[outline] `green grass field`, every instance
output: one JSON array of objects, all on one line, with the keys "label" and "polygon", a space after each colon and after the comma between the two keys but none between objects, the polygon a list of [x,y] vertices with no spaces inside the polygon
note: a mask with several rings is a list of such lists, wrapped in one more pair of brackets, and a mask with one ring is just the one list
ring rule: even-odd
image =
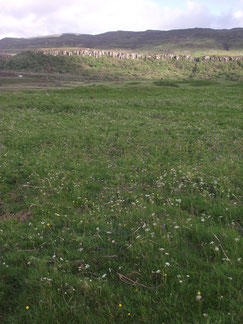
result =
[{"label": "green grass field", "polygon": [[0,322],[6,324],[124,323],[183,324],[241,324],[243,315],[242,280],[242,214],[242,132],[243,83],[230,81],[180,81],[93,83],[70,89],[6,92],[0,92],[1,158],[0,185]]}]

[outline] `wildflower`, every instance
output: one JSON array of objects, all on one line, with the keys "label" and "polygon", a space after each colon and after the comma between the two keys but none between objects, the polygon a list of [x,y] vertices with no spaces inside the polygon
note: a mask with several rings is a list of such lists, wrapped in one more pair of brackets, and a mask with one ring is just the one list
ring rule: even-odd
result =
[{"label": "wildflower", "polygon": [[31,307],[27,306],[25,308],[26,310],[30,310],[28,309]]},{"label": "wildflower", "polygon": [[122,304],[119,304],[120,309],[122,306]]},{"label": "wildflower", "polygon": [[217,247],[215,247],[215,251],[218,252],[219,250],[219,248]]},{"label": "wildflower", "polygon": [[131,316],[131,313],[128,313],[128,316]]},{"label": "wildflower", "polygon": [[196,300],[199,301],[201,300],[202,296],[201,297],[201,292],[199,290],[197,293]]},{"label": "wildflower", "polygon": [[48,222],[47,227],[50,227],[50,224]]},{"label": "wildflower", "polygon": [[165,263],[166,266],[170,266],[170,263],[168,262]]}]

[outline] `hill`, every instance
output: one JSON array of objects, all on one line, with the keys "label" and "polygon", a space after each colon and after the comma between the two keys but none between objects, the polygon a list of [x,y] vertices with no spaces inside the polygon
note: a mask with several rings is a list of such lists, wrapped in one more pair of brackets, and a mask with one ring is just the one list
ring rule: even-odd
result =
[{"label": "hill", "polygon": [[169,79],[179,80],[180,79],[201,79],[218,78],[234,80],[243,80],[243,60],[236,60],[227,62],[216,60],[207,61],[203,60],[193,61],[185,59],[182,56],[180,60],[172,59],[162,59],[160,60],[151,58],[146,60],[142,59],[126,59],[122,60],[115,57],[108,57],[104,56],[99,58],[84,56],[60,56],[46,55],[40,52],[36,53],[28,51],[6,58],[0,59],[0,71],[8,72],[10,71],[19,72],[50,73],[71,74],[76,78],[80,78],[85,81],[90,80],[128,80]]},{"label": "hill", "polygon": [[243,28],[239,28],[219,30],[200,28],[191,29],[173,30],[169,31],[149,30],[140,32],[122,31],[109,32],[97,35],[79,34],[64,34],[55,36],[51,36],[31,38],[5,38],[0,41],[0,51],[16,51],[25,49],[46,48],[77,47],[109,49],[117,48],[121,49],[171,51],[172,50],[203,50],[207,49],[222,50],[236,50],[243,49]]}]

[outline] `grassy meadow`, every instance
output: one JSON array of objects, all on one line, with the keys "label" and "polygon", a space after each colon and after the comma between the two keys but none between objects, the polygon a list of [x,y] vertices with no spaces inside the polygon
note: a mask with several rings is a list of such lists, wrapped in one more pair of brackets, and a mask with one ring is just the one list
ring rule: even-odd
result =
[{"label": "grassy meadow", "polygon": [[66,324],[88,323],[181,324],[241,324],[243,315],[242,280],[243,276],[242,205],[242,121],[243,83],[232,81],[129,81],[86,84],[68,89],[53,89],[0,92],[0,158],[0,322],[6,324]]}]

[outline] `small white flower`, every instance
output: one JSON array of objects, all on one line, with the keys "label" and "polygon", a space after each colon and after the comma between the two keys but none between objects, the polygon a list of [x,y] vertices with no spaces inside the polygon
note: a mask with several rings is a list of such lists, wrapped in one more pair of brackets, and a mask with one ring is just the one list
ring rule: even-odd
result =
[{"label": "small white flower", "polygon": [[202,297],[201,295],[197,295],[196,298],[197,301],[199,301],[203,298]]},{"label": "small white flower", "polygon": [[215,251],[218,252],[219,250],[219,248],[217,247],[215,247]]},{"label": "small white flower", "polygon": [[237,261],[240,262],[241,260],[241,258],[238,258]]},{"label": "small white flower", "polygon": [[173,227],[176,229],[178,229],[180,227],[177,225]]},{"label": "small white flower", "polygon": [[166,266],[170,266],[170,263],[168,262],[165,263]]},{"label": "small white flower", "polygon": [[157,270],[156,273],[160,273],[161,271],[162,270]]},{"label": "small white flower", "polygon": [[91,268],[90,267],[90,265],[89,264],[85,264],[85,269]]},{"label": "small white flower", "polygon": [[235,240],[237,243],[240,239],[239,238],[235,238]]},{"label": "small white flower", "polygon": [[107,274],[105,274],[101,276],[103,277],[101,278],[105,278],[107,275]]},{"label": "small white flower", "polygon": [[157,250],[161,251],[164,251],[164,248],[160,248]]},{"label": "small white flower", "polygon": [[232,277],[228,277],[229,280],[233,280]]},{"label": "small white flower", "polygon": [[137,239],[141,237],[141,235],[139,235],[135,238]]},{"label": "small white flower", "polygon": [[78,249],[79,252],[82,252],[83,250],[83,248]]}]

